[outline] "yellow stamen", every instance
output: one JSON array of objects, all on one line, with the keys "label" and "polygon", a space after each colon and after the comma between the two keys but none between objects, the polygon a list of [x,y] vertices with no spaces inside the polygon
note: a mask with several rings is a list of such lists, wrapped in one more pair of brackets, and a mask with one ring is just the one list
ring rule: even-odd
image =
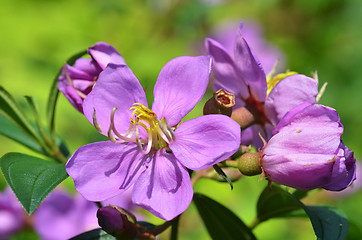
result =
[{"label": "yellow stamen", "polygon": [[268,77],[267,80],[267,94],[268,96],[271,91],[276,85],[278,83],[282,80],[289,76],[297,74],[297,72],[285,72],[287,73],[282,73],[275,75],[277,76],[272,77]]},{"label": "yellow stamen", "polygon": [[[131,124],[129,128],[124,134],[120,134],[116,129],[114,125],[114,115],[116,108],[113,109],[111,116],[111,123],[110,128],[118,138],[124,141],[128,142],[132,142],[136,143],[140,151],[147,155],[152,149],[156,150],[162,148],[168,148],[168,144],[176,138],[173,131],[165,118],[159,119],[154,112],[142,104],[140,103],[136,103],[129,109],[134,111],[132,111],[132,115]],[[144,139],[140,136],[140,132],[139,127],[146,129],[148,139]],[[112,137],[109,132],[109,137],[111,141],[115,141]],[[147,145],[145,150],[142,149],[147,142]]]}]

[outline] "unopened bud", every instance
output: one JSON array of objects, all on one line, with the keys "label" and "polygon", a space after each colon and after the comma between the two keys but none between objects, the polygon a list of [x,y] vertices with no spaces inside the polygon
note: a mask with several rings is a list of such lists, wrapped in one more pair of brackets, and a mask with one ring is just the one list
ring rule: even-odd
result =
[{"label": "unopened bud", "polygon": [[204,115],[213,114],[221,114],[226,115],[230,117],[232,112],[232,109],[235,105],[235,95],[231,93],[230,93],[223,89],[219,89],[219,90],[215,92],[213,97],[208,100],[205,105],[203,111]]},{"label": "unopened bud", "polygon": [[107,206],[100,208],[97,212],[98,224],[103,230],[112,235],[124,239],[134,239],[137,234],[137,229],[135,224],[131,222],[127,215],[123,214],[123,210],[115,206]]},{"label": "unopened bud", "polygon": [[262,173],[262,170],[260,166],[260,161],[261,157],[260,153],[244,153],[238,160],[238,168],[241,173],[247,176],[252,176],[257,175]]}]

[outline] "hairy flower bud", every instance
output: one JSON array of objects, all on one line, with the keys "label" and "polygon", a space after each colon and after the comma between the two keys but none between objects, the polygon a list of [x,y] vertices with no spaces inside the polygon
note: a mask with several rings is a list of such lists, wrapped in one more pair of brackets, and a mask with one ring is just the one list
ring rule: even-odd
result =
[{"label": "hairy flower bud", "polygon": [[232,107],[236,106],[235,105],[235,95],[231,93],[230,93],[223,89],[220,89],[214,93],[213,97],[208,100],[205,105],[203,111],[204,115],[213,114],[221,114],[226,115],[230,117],[232,112]]},{"label": "hairy flower bud", "polygon": [[107,206],[99,209],[97,213],[98,222],[102,229],[108,233],[116,237],[120,237],[123,239],[134,239],[137,234],[137,229],[134,223],[132,223],[128,217],[124,214],[122,210],[115,206]]},{"label": "hairy flower bud", "polygon": [[246,153],[241,156],[238,160],[238,168],[241,173],[247,176],[252,176],[257,175],[262,173],[262,170],[260,166],[260,161],[261,157],[260,153],[253,153],[249,152],[251,153]]}]

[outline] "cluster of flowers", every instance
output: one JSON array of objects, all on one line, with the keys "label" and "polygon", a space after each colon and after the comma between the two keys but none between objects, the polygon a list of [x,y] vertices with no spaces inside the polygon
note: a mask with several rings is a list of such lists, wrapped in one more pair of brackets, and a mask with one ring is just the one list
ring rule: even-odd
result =
[{"label": "cluster of flowers", "polygon": [[[66,164],[66,170],[75,183],[76,190],[90,201],[102,201],[122,193],[132,187],[132,200],[135,205],[142,207],[164,220],[170,220],[185,211],[192,200],[193,192],[189,171],[205,169],[229,158],[243,145],[251,144],[261,151],[258,154],[258,165],[268,180],[302,190],[322,188],[336,192],[347,187],[355,180],[356,162],[351,151],[340,140],[343,128],[336,110],[316,103],[320,97],[317,78],[312,78],[293,72],[289,72],[273,76],[275,72],[266,75],[259,61],[242,35],[242,26],[240,25],[235,42],[234,52],[231,56],[222,45],[213,39],[206,39],[207,56],[188,57],[184,56],[173,59],[164,66],[159,75],[154,90],[154,99],[151,110],[148,106],[144,90],[131,69],[127,66],[123,57],[110,45],[100,42],[89,48],[88,52],[91,58],[79,58],[73,66],[66,65],[59,79],[59,89],[68,99],[89,121],[102,134],[108,137],[109,141],[92,143],[79,148]],[[182,120],[202,98],[209,82],[211,70],[214,76],[213,87],[216,93],[222,90],[235,97],[235,104],[232,108],[231,117],[220,114],[209,114],[184,122]]]}]

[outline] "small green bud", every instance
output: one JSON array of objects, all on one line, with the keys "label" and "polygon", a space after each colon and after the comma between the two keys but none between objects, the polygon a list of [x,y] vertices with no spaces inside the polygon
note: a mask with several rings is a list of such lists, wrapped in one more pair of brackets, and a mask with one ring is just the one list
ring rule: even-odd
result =
[{"label": "small green bud", "polygon": [[262,173],[262,170],[260,166],[260,161],[261,157],[260,153],[253,153],[249,152],[251,153],[246,153],[241,156],[237,161],[238,161],[238,168],[240,172],[244,175],[248,176],[252,176],[257,175]]}]

